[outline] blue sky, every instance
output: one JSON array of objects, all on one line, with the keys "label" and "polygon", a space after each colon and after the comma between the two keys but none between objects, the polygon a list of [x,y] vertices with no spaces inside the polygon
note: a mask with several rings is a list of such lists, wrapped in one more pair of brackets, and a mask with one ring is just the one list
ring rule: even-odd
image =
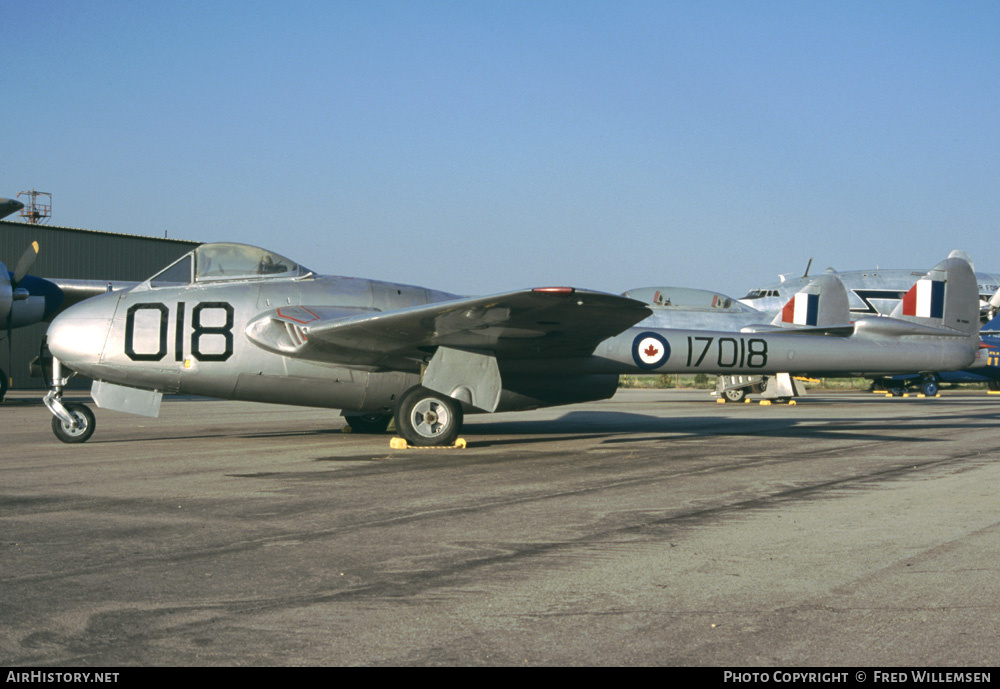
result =
[{"label": "blue sky", "polygon": [[567,284],[615,292],[646,285],[679,285],[716,289],[737,296],[815,259],[814,268],[930,267],[955,247],[971,252],[979,269],[1000,271],[992,239],[1000,219],[1000,2],[668,2],[511,1],[409,2],[157,2],[1,0],[0,62],[6,80],[0,197],[33,187],[53,194],[53,224],[208,241],[239,241],[266,246],[321,272],[382,278],[471,294],[550,284]]}]

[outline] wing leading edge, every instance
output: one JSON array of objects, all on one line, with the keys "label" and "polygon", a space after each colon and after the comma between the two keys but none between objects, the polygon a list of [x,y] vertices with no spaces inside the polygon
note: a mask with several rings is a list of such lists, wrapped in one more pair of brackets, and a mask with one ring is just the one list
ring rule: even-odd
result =
[{"label": "wing leading edge", "polygon": [[416,370],[437,347],[487,351],[506,359],[559,358],[590,355],[600,342],[629,328],[653,313],[643,302],[611,294],[568,288],[538,288],[482,297],[465,298],[384,312],[364,309],[327,306],[284,307],[262,313],[250,322],[245,330],[249,339],[264,349],[292,357],[326,363],[372,366],[400,370]]}]

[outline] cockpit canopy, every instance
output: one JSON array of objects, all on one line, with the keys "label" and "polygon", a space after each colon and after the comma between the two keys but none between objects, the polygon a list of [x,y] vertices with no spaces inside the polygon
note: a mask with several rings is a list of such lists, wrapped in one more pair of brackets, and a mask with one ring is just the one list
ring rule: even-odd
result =
[{"label": "cockpit canopy", "polygon": [[629,290],[622,295],[637,300],[656,306],[678,309],[723,311],[728,312],[739,312],[752,310],[729,297],[715,292],[691,288],[667,287],[648,287]]},{"label": "cockpit canopy", "polygon": [[310,274],[309,270],[278,254],[258,247],[235,243],[211,243],[201,245],[149,279],[150,287],[208,282],[299,277]]}]

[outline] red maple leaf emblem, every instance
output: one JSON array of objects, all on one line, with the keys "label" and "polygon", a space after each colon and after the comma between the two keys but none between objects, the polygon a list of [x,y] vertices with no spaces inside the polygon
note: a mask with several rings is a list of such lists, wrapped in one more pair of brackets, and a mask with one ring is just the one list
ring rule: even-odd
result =
[{"label": "red maple leaf emblem", "polygon": [[644,353],[647,357],[652,358],[660,351],[651,344],[644,350]]}]

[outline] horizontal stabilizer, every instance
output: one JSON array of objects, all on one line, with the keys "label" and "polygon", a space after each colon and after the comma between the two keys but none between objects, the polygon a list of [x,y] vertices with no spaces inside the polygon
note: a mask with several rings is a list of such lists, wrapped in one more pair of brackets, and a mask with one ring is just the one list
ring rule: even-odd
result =
[{"label": "horizontal stabilizer", "polygon": [[811,327],[806,326],[798,327],[781,327],[772,325],[764,326],[752,326],[742,328],[740,332],[749,333],[777,333],[795,335],[839,337],[848,337],[854,334],[855,330],[855,324],[850,323],[832,325]]},{"label": "horizontal stabilizer", "polygon": [[859,333],[863,332],[868,335],[875,335],[895,338],[918,337],[948,337],[967,338],[967,334],[951,328],[945,328],[889,317],[870,317],[858,319],[855,324],[855,330]]}]

